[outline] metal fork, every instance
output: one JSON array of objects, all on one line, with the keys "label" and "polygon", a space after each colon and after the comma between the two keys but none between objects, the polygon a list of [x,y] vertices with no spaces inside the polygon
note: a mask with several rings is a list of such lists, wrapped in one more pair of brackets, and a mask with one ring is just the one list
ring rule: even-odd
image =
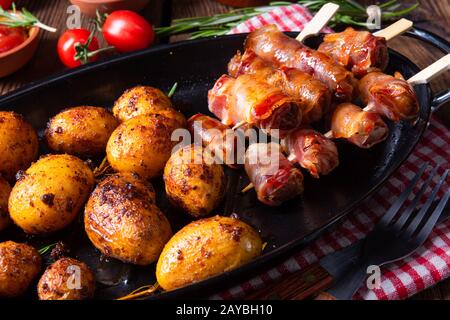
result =
[{"label": "metal fork", "polygon": [[381,219],[365,240],[361,255],[352,269],[338,279],[334,286],[330,289],[327,292],[336,298],[344,300],[351,299],[354,294],[360,287],[367,275],[367,268],[372,265],[380,266],[403,258],[411,254],[425,242],[439,218],[450,196],[450,190],[448,187],[444,195],[431,213],[428,212],[440,189],[445,182],[449,170],[447,169],[441,177],[423,206],[415,215],[413,213],[415,208],[431,182],[437,173],[438,167],[434,168],[411,202],[404,210],[399,217],[395,219],[403,205],[412,193],[428,165],[424,164],[400,196]]}]

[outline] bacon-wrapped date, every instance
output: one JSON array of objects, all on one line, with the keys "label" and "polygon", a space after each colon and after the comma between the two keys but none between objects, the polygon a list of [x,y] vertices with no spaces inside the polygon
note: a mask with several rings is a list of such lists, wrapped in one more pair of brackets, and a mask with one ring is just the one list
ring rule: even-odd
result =
[{"label": "bacon-wrapped date", "polygon": [[326,54],[312,49],[304,45],[298,41],[284,34],[274,25],[270,25],[259,28],[248,35],[245,45],[246,49],[254,51],[257,55],[273,64],[277,67],[284,67],[295,68],[307,73],[326,84],[334,94],[334,99],[341,102],[350,101],[353,95],[353,87],[355,83],[355,79],[352,73],[339,64]]},{"label": "bacon-wrapped date", "polygon": [[348,26],[343,32],[330,34],[325,35],[323,41],[319,47],[318,51],[325,53],[333,58],[344,66],[354,74],[358,78],[363,76],[369,72],[376,70],[384,70],[387,66],[389,57],[386,39],[382,37],[373,36],[369,31],[357,31]]},{"label": "bacon-wrapped date", "polygon": [[217,81],[214,86],[208,93],[208,102],[209,110],[221,120],[223,124],[232,126],[244,122],[248,124],[255,125],[271,135],[275,129],[280,130],[278,135],[282,136],[287,132],[296,128],[301,124],[302,114],[301,100],[286,94],[278,87],[270,85],[260,77],[255,75],[244,74],[235,79],[227,75],[222,75]]},{"label": "bacon-wrapped date", "polygon": [[386,124],[382,119],[379,114],[372,112],[368,112],[353,104],[349,103],[343,103],[337,106],[332,116],[331,125],[332,134],[334,138],[344,138],[361,148],[368,148],[384,140],[388,134],[388,128]]},{"label": "bacon-wrapped date", "polygon": [[265,204],[272,206],[277,206],[288,200],[293,198],[303,192],[303,176],[300,170],[294,167],[282,153],[278,144],[272,143],[267,144],[263,143],[257,143],[249,146],[245,155],[245,170],[250,180],[253,184],[259,200]]},{"label": "bacon-wrapped date", "polygon": [[203,146],[209,148],[209,150],[225,164],[232,168],[238,168],[240,164],[243,164],[243,158],[239,159],[239,153],[237,149],[239,136],[227,126],[223,124],[218,120],[203,114],[199,113],[194,115],[188,120],[187,127],[194,139],[200,138]]},{"label": "bacon-wrapped date", "polygon": [[361,100],[373,111],[383,115],[393,121],[406,120],[414,120],[418,117],[419,111],[419,106],[417,97],[413,88],[403,77],[400,73],[396,72],[394,76],[389,75],[379,72],[371,72],[362,78],[359,82],[359,88]]},{"label": "bacon-wrapped date", "polygon": [[243,74],[254,74],[262,77],[271,85],[278,86],[286,93],[302,100],[302,108],[303,124],[308,124],[320,120],[324,113],[328,112],[331,98],[331,93],[327,86],[320,81],[308,74],[292,68],[287,68],[277,69],[268,62],[259,57],[252,50],[246,50],[242,56],[239,50],[236,54],[230,61],[228,65],[228,72],[232,77],[237,77]]},{"label": "bacon-wrapped date", "polygon": [[301,128],[292,132],[282,140],[282,146],[290,156],[289,157],[293,156],[300,166],[307,170],[314,178],[318,178],[322,175],[327,175],[338,166],[339,162],[338,151],[334,142],[315,130],[311,129],[305,129]]}]

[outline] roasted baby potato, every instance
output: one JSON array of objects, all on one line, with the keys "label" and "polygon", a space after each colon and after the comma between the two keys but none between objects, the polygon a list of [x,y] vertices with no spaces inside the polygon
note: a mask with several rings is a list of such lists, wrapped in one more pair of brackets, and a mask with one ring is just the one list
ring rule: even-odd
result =
[{"label": "roasted baby potato", "polygon": [[37,158],[39,145],[38,142],[38,137],[35,130],[33,128],[22,116],[14,112],[0,111],[0,174],[10,182],[14,182],[15,175],[17,171],[26,169]]},{"label": "roasted baby potato", "polygon": [[59,153],[65,153],[83,157],[88,157],[97,156],[105,152],[107,142],[111,134],[120,122],[106,109],[98,107],[86,106],[79,106],[62,111],[50,120],[45,131],[45,139],[49,148],[53,151]]},{"label": "roasted baby potato", "polygon": [[174,235],[165,246],[157,264],[156,273],[157,281],[164,290],[171,290],[185,286],[234,269],[252,260],[262,253],[262,241],[258,233],[250,226],[239,220],[227,217],[215,216],[190,223]]},{"label": "roasted baby potato", "polygon": [[144,179],[151,178],[161,175],[165,165],[171,154],[173,148],[177,142],[170,139],[173,131],[180,127],[178,122],[173,119],[158,115],[152,115],[150,116],[141,116],[133,118],[123,123],[114,131],[109,140],[107,146],[107,159],[112,168],[116,171],[121,172],[132,172],[136,173]]},{"label": "roasted baby potato", "polygon": [[0,242],[0,297],[16,297],[24,294],[33,280],[38,274],[41,268],[41,257],[36,249],[26,244],[13,242],[13,241]]},{"label": "roasted baby potato", "polygon": [[172,108],[172,104],[169,98],[160,90],[156,88],[148,86],[136,86],[125,91],[116,101],[113,107],[114,116],[118,118],[122,122],[140,115],[149,115],[164,109]]},{"label": "roasted baby potato", "polygon": [[27,233],[34,234],[45,234],[59,230],[70,224],[75,218],[87,199],[94,183],[94,176],[89,166],[75,156],[67,155],[50,155],[42,158],[32,165],[18,180],[11,192],[8,205],[11,218],[15,223]]},{"label": "roasted baby potato", "polygon": [[6,180],[0,177],[0,231],[3,230],[9,225],[10,221],[8,210],[8,199],[11,191],[11,187],[10,186]]},{"label": "roasted baby potato", "polygon": [[48,267],[40,279],[38,285],[38,296],[40,300],[83,300],[92,298],[94,296],[95,288],[95,276],[89,267],[84,263],[72,258],[61,258]]},{"label": "roasted baby potato", "polygon": [[160,253],[172,234],[170,225],[166,217],[155,204],[155,194],[150,184],[132,174],[117,174],[108,177],[98,184],[91,196],[86,206],[84,219],[85,229],[90,240],[104,255],[118,259],[122,261],[140,265],[147,265],[157,260]]},{"label": "roasted baby potato", "polygon": [[226,178],[222,166],[214,162],[213,156],[204,150],[201,146],[193,145],[189,145],[172,154],[164,169],[164,179],[166,192],[169,199],[173,204],[186,212],[193,217],[201,217],[208,214],[217,207],[223,198],[225,192]]}]

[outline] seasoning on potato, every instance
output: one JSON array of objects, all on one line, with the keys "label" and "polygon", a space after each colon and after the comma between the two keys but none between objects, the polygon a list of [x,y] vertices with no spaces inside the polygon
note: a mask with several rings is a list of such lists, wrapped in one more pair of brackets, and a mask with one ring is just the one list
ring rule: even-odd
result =
[{"label": "seasoning on potato", "polygon": [[190,145],[175,151],[166,164],[164,171],[164,178],[166,193],[170,201],[177,207],[194,217],[201,217],[207,215],[219,205],[224,196],[226,181],[225,175],[222,166],[214,162],[213,156],[200,146],[196,145]]},{"label": "seasoning on potato", "polygon": [[9,225],[10,221],[8,209],[8,201],[11,190],[11,188],[7,181],[1,177],[0,178],[0,231],[4,230],[4,229]]},{"label": "seasoning on potato", "polygon": [[166,217],[155,204],[155,194],[152,186],[148,182],[128,173],[109,176],[100,182],[92,194],[86,206],[84,220],[86,233],[93,244],[106,256],[115,258],[125,262],[141,265],[147,265],[157,260],[165,244],[172,235],[171,227]]},{"label": "seasoning on potato", "polygon": [[25,293],[33,280],[38,274],[41,268],[42,258],[36,249],[26,244],[13,242],[13,241],[0,242],[0,297],[6,297],[10,298],[19,296]]},{"label": "seasoning on potato", "polygon": [[157,281],[162,288],[169,291],[200,281],[231,270],[249,262],[260,255],[262,251],[262,241],[258,233],[250,226],[239,220],[227,217],[216,216],[210,218],[206,218],[190,223],[174,235],[166,245],[158,261],[156,271]]},{"label": "seasoning on potato", "polygon": [[107,142],[111,134],[119,124],[118,120],[105,108],[89,106],[80,106],[65,110],[59,113],[48,122],[45,134],[45,139],[49,148],[53,151],[59,153],[66,153],[86,158],[103,154],[105,151]]},{"label": "seasoning on potato", "polygon": [[180,128],[179,123],[173,119],[158,115],[151,115],[149,116],[139,116],[122,123],[112,134],[107,145],[107,159],[112,168],[116,171],[121,172],[129,172],[136,173],[144,179],[149,179],[161,175],[165,165],[171,154],[173,148],[178,141],[172,141],[171,136],[174,130]]},{"label": "seasoning on potato", "polygon": [[72,258],[61,258],[48,267],[40,279],[38,285],[38,296],[40,300],[83,300],[93,298],[95,290],[95,277],[91,269],[84,263]]},{"label": "seasoning on potato", "polygon": [[12,189],[8,206],[12,221],[27,233],[32,234],[47,234],[64,228],[74,221],[89,195],[94,183],[94,176],[89,166],[75,156],[67,155],[49,155],[40,159],[27,170]]},{"label": "seasoning on potato", "polygon": [[118,98],[114,104],[113,109],[114,116],[118,118],[122,122],[141,115],[150,115],[161,110],[172,108],[172,104],[169,98],[160,90],[156,88],[148,86],[137,86],[127,90]]},{"label": "seasoning on potato", "polygon": [[0,174],[10,182],[14,182],[15,175],[20,170],[24,170],[37,158],[39,145],[37,133],[30,124],[20,115],[14,112],[0,111]]}]

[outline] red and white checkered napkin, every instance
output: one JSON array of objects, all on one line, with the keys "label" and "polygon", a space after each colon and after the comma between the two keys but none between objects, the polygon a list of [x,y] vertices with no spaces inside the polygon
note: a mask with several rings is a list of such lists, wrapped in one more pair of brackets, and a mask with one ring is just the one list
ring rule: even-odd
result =
[{"label": "red and white checkered napkin", "polygon": [[[225,292],[213,296],[214,299],[227,299],[243,297],[246,293],[263,287],[267,284],[288,273],[303,269],[326,255],[339,250],[362,238],[367,234],[395,200],[423,163],[428,161],[432,166],[441,165],[440,174],[448,167],[450,156],[450,130],[436,119],[432,118],[430,125],[416,149],[401,167],[384,185],[378,192],[364,202],[357,211],[350,215],[340,224],[323,235],[307,248],[275,268]],[[434,231],[424,245],[411,256],[395,263],[390,264],[382,268],[381,288],[373,290],[361,288],[353,298],[360,299],[404,299],[450,276],[450,219],[435,227]],[[277,8],[273,11],[251,19],[233,29],[233,33],[251,31],[267,23],[275,23],[284,30],[300,30],[307,21],[312,17],[308,10],[298,5]]]}]

